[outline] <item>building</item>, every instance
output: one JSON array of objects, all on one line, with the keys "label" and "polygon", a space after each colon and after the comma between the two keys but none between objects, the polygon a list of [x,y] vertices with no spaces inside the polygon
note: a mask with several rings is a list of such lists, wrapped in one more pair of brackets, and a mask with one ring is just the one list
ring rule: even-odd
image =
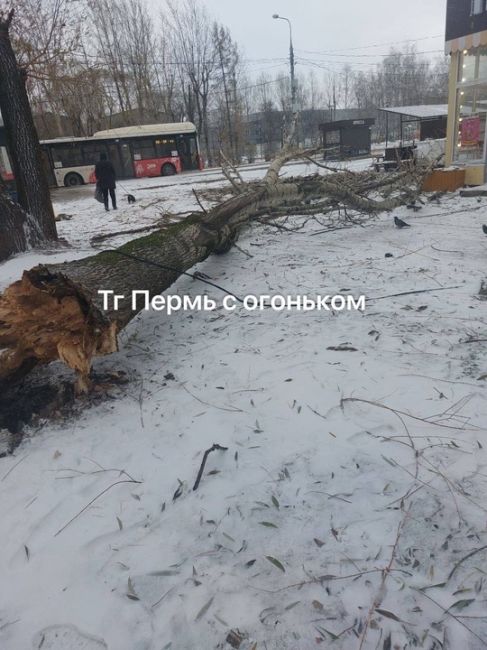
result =
[{"label": "building", "polygon": [[449,81],[449,97],[446,160],[447,166],[452,164],[465,168],[465,183],[469,185],[483,184],[486,180],[486,140],[487,94],[487,0],[447,0],[446,43],[446,53],[451,55]]},{"label": "building", "polygon": [[[258,158],[262,157],[269,158],[282,147],[286,126],[289,122],[290,114],[270,107],[268,110],[251,113],[244,118],[245,138],[248,146],[253,148],[253,156]],[[300,146],[307,148],[317,146],[322,138],[320,125],[326,121],[361,119],[369,116],[371,110],[359,109],[331,109],[304,109],[299,111],[299,117],[296,132],[296,139]]]},{"label": "building", "polygon": [[339,159],[369,156],[371,151],[371,127],[375,124],[375,119],[371,118],[363,119],[343,120],[324,123],[319,125],[322,135],[322,145],[324,149],[324,159]]}]

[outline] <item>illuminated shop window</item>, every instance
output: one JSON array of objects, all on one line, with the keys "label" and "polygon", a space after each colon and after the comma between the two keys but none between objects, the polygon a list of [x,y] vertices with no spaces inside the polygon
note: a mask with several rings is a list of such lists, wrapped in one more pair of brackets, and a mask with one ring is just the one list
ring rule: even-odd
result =
[{"label": "illuminated shop window", "polygon": [[457,92],[457,106],[455,160],[459,162],[484,161],[484,151],[487,109],[487,83],[468,86],[460,87]]},{"label": "illuminated shop window", "polygon": [[466,83],[482,79],[487,80],[487,47],[480,47],[472,50],[461,52],[458,74],[458,83]]}]

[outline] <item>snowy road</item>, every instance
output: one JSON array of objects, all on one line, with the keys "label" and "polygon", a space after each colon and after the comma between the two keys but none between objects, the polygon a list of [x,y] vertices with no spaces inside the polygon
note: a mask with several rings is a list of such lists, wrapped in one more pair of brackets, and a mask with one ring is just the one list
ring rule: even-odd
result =
[{"label": "snowy road", "polygon": [[[244,311],[141,313],[122,334],[120,352],[96,363],[103,367],[126,371],[132,381],[112,399],[86,409],[78,422],[50,423],[28,436],[12,457],[1,459],[0,649],[93,650],[208,650],[233,647],[225,641],[231,629],[242,632],[241,650],[275,650],[408,648],[480,650],[486,646],[487,484],[487,338],[486,305],[477,296],[486,269],[487,239],[481,232],[487,210],[487,202],[451,195],[413,214],[405,208],[394,213],[412,223],[411,229],[394,230],[391,215],[384,215],[367,225],[315,236],[313,222],[297,234],[257,225],[243,233],[238,243],[251,257],[234,248],[227,256],[211,257],[197,268],[236,294],[365,294],[370,300],[364,313]],[[158,210],[180,212],[196,208],[189,176],[123,183],[139,200],[107,215],[92,200],[92,188],[55,191],[55,211],[75,215],[59,224],[61,233],[76,249],[49,256],[25,255],[0,266],[1,288],[19,276],[22,269],[44,259],[61,260],[89,253],[92,235],[155,223]],[[183,277],[170,291],[193,296],[203,293],[220,300],[217,290]],[[204,453],[214,442],[229,448],[211,453],[198,491],[191,490]],[[197,191],[224,183],[211,171],[198,177]],[[311,173],[311,167],[287,167],[287,173]],[[388,295],[425,289],[434,291],[392,298]]]}]

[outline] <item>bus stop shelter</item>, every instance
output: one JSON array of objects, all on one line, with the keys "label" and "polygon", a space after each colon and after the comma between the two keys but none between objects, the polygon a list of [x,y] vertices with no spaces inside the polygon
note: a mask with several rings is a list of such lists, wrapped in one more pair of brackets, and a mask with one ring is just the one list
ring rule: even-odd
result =
[{"label": "bus stop shelter", "polygon": [[322,135],[322,143],[324,150],[324,159],[349,158],[365,156],[369,156],[371,151],[371,128],[375,123],[375,119],[371,118],[364,119],[344,120],[324,123],[319,125]]},{"label": "bus stop shelter", "polygon": [[[389,119],[390,115],[399,116],[400,124],[400,138],[401,146],[404,141],[408,125],[415,124],[419,124],[419,140],[436,139],[446,138],[447,126],[448,104],[443,104],[439,105],[421,105],[379,108],[386,115],[386,148],[390,139],[390,128]],[[407,141],[413,138],[406,138]]]}]

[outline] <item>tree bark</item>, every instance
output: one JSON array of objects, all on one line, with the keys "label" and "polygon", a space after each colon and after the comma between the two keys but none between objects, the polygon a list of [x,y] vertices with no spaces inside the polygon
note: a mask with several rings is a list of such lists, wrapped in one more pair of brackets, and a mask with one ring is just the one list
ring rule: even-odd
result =
[{"label": "tree bark", "polygon": [[9,30],[13,15],[13,9],[7,15],[0,13],[0,108],[4,122],[9,151],[11,156],[14,175],[16,181],[19,203],[26,213],[31,215],[38,228],[37,237],[46,241],[54,241],[58,238],[47,178],[44,173],[41,151],[32,115],[25,85],[25,71],[19,69],[9,36]]},{"label": "tree bark", "polygon": [[25,212],[7,196],[7,195],[0,181],[0,262],[17,253],[25,251],[28,246],[27,235],[27,216]]}]

